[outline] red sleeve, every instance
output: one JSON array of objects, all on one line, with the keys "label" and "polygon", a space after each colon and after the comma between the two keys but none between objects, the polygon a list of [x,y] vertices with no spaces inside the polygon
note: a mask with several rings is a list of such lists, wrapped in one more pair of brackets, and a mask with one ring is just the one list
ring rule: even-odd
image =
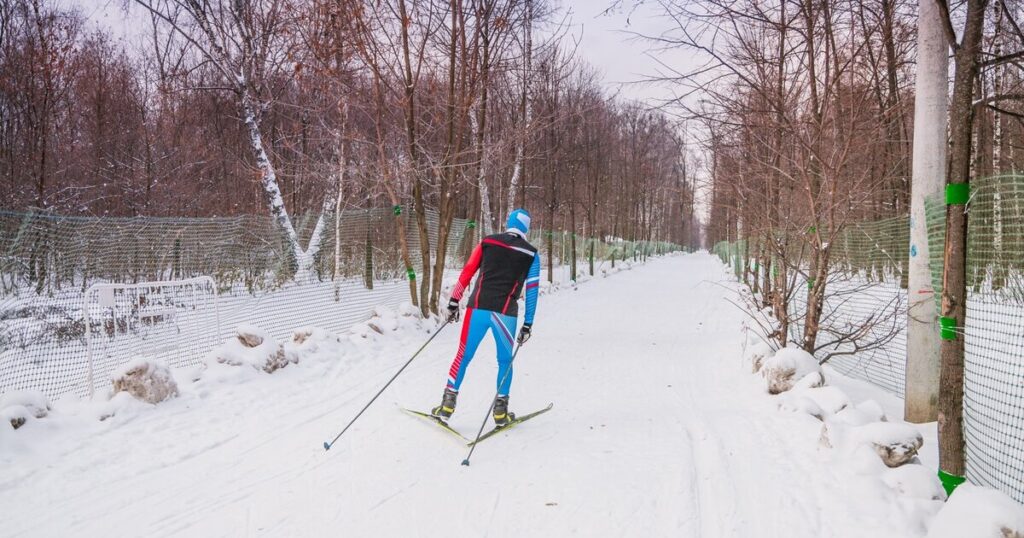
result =
[{"label": "red sleeve", "polygon": [[452,292],[451,297],[457,301],[461,299],[464,292],[469,285],[480,264],[482,255],[482,244],[478,244],[474,249],[469,259],[464,267],[456,284]]}]

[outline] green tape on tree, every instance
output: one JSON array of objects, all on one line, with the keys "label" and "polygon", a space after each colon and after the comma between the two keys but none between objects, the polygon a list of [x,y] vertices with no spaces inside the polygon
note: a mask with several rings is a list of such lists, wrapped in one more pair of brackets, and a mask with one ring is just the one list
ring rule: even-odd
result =
[{"label": "green tape on tree", "polygon": [[947,473],[941,470],[938,471],[938,476],[948,496],[951,495],[955,489],[966,481],[966,478],[962,476],[958,476]]},{"label": "green tape on tree", "polygon": [[956,319],[948,317],[939,317],[940,329],[940,337],[945,340],[954,340],[956,337]]},{"label": "green tape on tree", "polygon": [[393,208],[394,215],[397,216],[401,215],[402,211],[402,209],[400,205],[395,205]]},{"label": "green tape on tree", "polygon": [[808,290],[813,289],[815,283],[815,279],[813,278],[809,278],[808,281]]},{"label": "green tape on tree", "polygon": [[415,280],[416,276],[416,275],[415,271],[411,268],[407,268],[407,276],[409,280]]},{"label": "green tape on tree", "polygon": [[808,228],[808,233],[810,234],[814,234],[816,231],[816,226],[813,226],[813,225]]},{"label": "green tape on tree", "polygon": [[945,203],[948,205],[965,205],[968,203],[970,196],[970,185],[967,183],[953,183],[946,185],[945,194]]},{"label": "green tape on tree", "polygon": [[467,229],[472,229],[476,227],[476,224],[474,220],[468,220],[466,226]]}]

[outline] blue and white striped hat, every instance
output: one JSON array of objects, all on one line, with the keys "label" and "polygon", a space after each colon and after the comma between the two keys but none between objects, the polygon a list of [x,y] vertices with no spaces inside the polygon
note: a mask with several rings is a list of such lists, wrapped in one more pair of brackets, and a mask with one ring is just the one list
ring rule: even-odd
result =
[{"label": "blue and white striped hat", "polygon": [[531,218],[529,214],[525,209],[514,209],[509,215],[507,221],[507,232],[517,231],[524,236],[529,232]]}]

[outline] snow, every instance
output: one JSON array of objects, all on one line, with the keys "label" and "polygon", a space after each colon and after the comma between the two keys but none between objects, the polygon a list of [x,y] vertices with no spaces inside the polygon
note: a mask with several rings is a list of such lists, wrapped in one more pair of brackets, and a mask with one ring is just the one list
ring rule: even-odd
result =
[{"label": "snow", "polygon": [[[376,310],[379,333],[365,323],[344,334],[299,325],[282,344],[266,339],[298,363],[270,374],[211,361],[206,371],[173,370],[181,394],[154,407],[122,393],[105,403],[62,398],[46,419],[30,421],[18,430],[0,427],[0,493],[5,535],[286,536],[468,536],[923,537],[942,504],[934,498],[934,467],[919,463],[888,469],[870,447],[856,456],[874,464],[869,471],[818,444],[824,422],[808,414],[779,411],[779,402],[796,394],[817,406],[826,421],[855,408],[869,424],[893,406],[881,390],[845,391],[846,380],[829,370],[828,379],[850,402],[836,413],[837,392],[806,388],[779,396],[766,395],[762,380],[743,364],[742,313],[728,301],[736,285],[715,257],[705,253],[656,259],[623,272],[550,292],[539,302],[534,336],[517,357],[511,409],[525,414],[554,401],[552,412],[479,445],[469,468],[459,465],[468,450],[450,435],[398,411],[398,406],[427,410],[439,400],[460,331],[447,327],[327,453],[322,448],[377,392],[438,327],[438,319],[421,319],[404,308]],[[468,436],[476,432],[494,394],[494,342],[487,338],[469,369],[451,425]],[[223,345],[244,346],[234,337]]]},{"label": "snow", "polygon": [[49,400],[41,392],[32,390],[19,390],[0,395],[0,409],[17,406],[25,409],[35,418],[42,418],[46,416],[51,407]]},{"label": "snow", "polygon": [[1024,508],[1005,494],[994,489],[979,487],[968,484],[962,484],[954,491],[945,507],[935,519],[928,534],[928,538],[1016,538],[1024,535]]},{"label": "snow", "polygon": [[764,360],[760,370],[764,378],[766,390],[771,394],[777,394],[794,389],[809,388],[820,386],[824,381],[821,369],[816,359],[804,350],[793,347],[777,350],[774,355]]},{"label": "snow", "polygon": [[271,373],[288,365],[291,361],[285,354],[283,347],[270,336],[266,331],[250,325],[240,325],[236,331],[236,337],[227,339],[223,344],[210,352],[206,359],[206,367],[218,369],[217,365],[238,366],[249,366],[253,369]]}]

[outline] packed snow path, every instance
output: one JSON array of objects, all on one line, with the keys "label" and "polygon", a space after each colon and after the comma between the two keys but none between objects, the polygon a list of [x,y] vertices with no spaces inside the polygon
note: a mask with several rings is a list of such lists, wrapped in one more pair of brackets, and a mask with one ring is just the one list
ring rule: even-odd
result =
[{"label": "packed snow path", "polygon": [[[554,401],[553,411],[480,444],[469,467],[459,466],[467,450],[444,431],[399,412],[398,405],[424,409],[437,405],[459,332],[450,326],[328,453],[322,448],[422,342],[422,334],[388,345],[389,356],[335,363],[316,371],[302,364],[250,382],[187,393],[118,425],[52,431],[47,439],[0,461],[1,535],[48,536],[627,536],[738,537],[913,536],[921,532],[883,506],[861,506],[867,502],[817,450],[817,428],[809,417],[779,412],[740,363],[742,314],[728,300],[731,285],[716,257],[698,254],[654,260],[643,266],[540,298],[534,336],[518,356],[510,406],[523,414]],[[494,345],[488,336],[470,367],[451,425],[468,436],[474,435],[494,393]]]}]

